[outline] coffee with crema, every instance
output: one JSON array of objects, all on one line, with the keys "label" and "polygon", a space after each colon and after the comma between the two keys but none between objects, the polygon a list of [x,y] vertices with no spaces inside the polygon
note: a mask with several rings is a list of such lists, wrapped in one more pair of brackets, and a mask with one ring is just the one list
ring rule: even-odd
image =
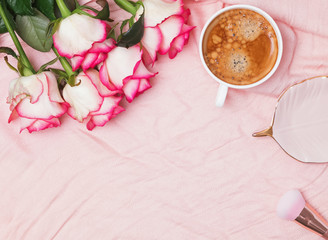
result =
[{"label": "coffee with crema", "polygon": [[278,43],[276,35],[272,26],[263,16],[251,10],[245,9],[234,9],[225,12],[214,19],[205,32],[203,43],[203,53],[206,64],[214,75],[225,82],[235,85],[248,85],[257,82],[267,75],[273,68],[277,59],[278,53]]}]

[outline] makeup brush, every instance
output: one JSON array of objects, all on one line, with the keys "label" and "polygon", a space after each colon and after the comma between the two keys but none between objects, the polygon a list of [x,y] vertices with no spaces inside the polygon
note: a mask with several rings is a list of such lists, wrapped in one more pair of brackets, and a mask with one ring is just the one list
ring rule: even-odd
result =
[{"label": "makeup brush", "polygon": [[302,195],[298,190],[294,189],[289,191],[282,196],[279,201],[277,207],[277,214],[280,218],[291,221],[293,220],[302,226],[311,231],[319,235],[325,239],[328,239],[328,225],[326,221],[305,201]]}]

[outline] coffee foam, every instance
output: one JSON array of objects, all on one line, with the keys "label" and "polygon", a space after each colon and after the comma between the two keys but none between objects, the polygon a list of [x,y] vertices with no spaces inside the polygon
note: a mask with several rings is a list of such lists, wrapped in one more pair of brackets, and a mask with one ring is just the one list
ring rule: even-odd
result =
[{"label": "coffee foam", "polygon": [[254,41],[261,33],[261,22],[260,22],[256,19],[247,19],[243,18],[240,20],[240,24],[238,27],[237,31],[245,40],[250,41]]},{"label": "coffee foam", "polygon": [[231,69],[233,72],[238,73],[243,73],[247,71],[248,70],[249,62],[249,57],[246,51],[239,51],[241,52],[236,52],[231,54],[230,57],[227,62],[228,64],[228,69]]},{"label": "coffee foam", "polygon": [[277,40],[273,29],[269,22],[264,17],[253,11],[244,9],[234,9],[226,12],[215,19],[209,27],[204,39],[207,44],[203,49],[205,60],[211,71],[220,79],[229,83],[239,85],[245,85],[253,83],[265,76],[272,68],[276,60],[278,52]]}]

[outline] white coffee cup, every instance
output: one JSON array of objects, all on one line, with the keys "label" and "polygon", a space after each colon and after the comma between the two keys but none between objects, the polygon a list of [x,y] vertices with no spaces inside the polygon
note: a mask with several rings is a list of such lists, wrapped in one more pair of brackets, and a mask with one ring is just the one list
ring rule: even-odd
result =
[{"label": "white coffee cup", "polygon": [[[281,59],[283,50],[283,43],[280,31],[276,23],[267,13],[260,9],[256,7],[248,5],[234,5],[232,6],[226,7],[220,10],[213,15],[206,23],[201,33],[199,45],[199,49],[201,61],[206,70],[213,79],[220,83],[220,85],[217,93],[216,102],[216,106],[221,107],[223,106],[226,98],[227,94],[229,88],[242,89],[246,89],[254,87],[259,85],[263,83],[271,77],[277,69]],[[233,9],[246,9],[254,11],[262,16],[270,23],[274,30],[276,35],[278,46],[278,53],[277,58],[275,64],[269,73],[262,78],[256,82],[251,84],[245,85],[236,85],[228,83],[220,79],[211,72],[205,61],[203,53],[203,42],[205,33],[207,29],[212,22],[215,18],[223,13]]]}]

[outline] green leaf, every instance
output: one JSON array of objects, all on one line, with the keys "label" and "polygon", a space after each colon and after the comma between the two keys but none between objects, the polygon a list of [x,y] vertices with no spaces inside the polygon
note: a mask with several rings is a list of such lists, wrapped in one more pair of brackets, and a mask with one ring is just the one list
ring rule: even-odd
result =
[{"label": "green leaf", "polygon": [[51,22],[50,23],[47,28],[47,30],[46,34],[47,38],[50,38],[57,30],[62,19],[63,18],[58,18],[60,19],[57,19]]},{"label": "green leaf", "polygon": [[14,50],[8,47],[0,47],[0,53],[4,53],[8,55],[10,55],[17,59],[18,59],[17,55]]},{"label": "green leaf", "polygon": [[1,17],[0,15],[0,34],[5,33],[8,31],[4,23],[2,18]]},{"label": "green leaf", "polygon": [[6,57],[5,55],[4,59],[8,67],[12,70],[16,72],[18,72],[18,70],[9,63],[7,55]]},{"label": "green leaf", "polygon": [[110,12],[108,2],[106,2],[106,3],[102,10],[97,14],[96,18],[102,20],[108,20],[110,15]]},{"label": "green leaf", "polygon": [[[73,11],[77,11],[78,10],[80,12],[85,9],[90,10],[96,13],[100,12],[99,11],[92,7],[84,5],[80,6],[76,9]],[[93,15],[88,14],[91,16]]]},{"label": "green leaf", "polygon": [[105,0],[96,0],[96,2],[99,6],[104,7],[105,7],[106,3],[107,4],[109,3]]},{"label": "green leaf", "polygon": [[58,57],[56,57],[56,58],[46,63],[41,66],[37,73],[39,73],[43,72],[46,68],[47,67],[50,65],[52,65],[58,61]]},{"label": "green leaf", "polygon": [[140,42],[143,36],[144,32],[144,12],[140,17],[137,22],[135,22],[129,30],[121,35],[119,38],[120,39],[117,44],[118,46],[128,48],[137,44]]},{"label": "green leaf", "polygon": [[[17,28],[16,27],[13,16],[12,15],[8,10],[6,6],[5,5],[7,4],[3,4],[6,2],[1,2],[3,6],[4,11],[13,29]],[[0,17],[0,34],[8,32],[8,31],[1,16]]]},{"label": "green leaf", "polygon": [[53,68],[49,68],[50,71],[54,73],[59,77],[66,78],[68,78],[68,76],[66,72],[62,70]]},{"label": "green leaf", "polygon": [[75,8],[81,7],[80,6],[80,5],[77,0],[74,0],[75,4]]},{"label": "green leaf", "polygon": [[33,15],[34,13],[32,6],[32,0],[6,0],[7,3],[10,8],[15,14],[20,15]]},{"label": "green leaf", "polygon": [[112,29],[108,32],[107,36],[107,40],[109,38],[116,39],[116,37],[114,29]]},{"label": "green leaf", "polygon": [[53,68],[49,68],[48,70],[49,70],[55,74],[56,75],[57,83],[60,91],[61,93],[67,83],[67,80],[65,80],[69,77],[68,76],[66,72],[62,70]]},{"label": "green leaf", "polygon": [[56,18],[54,10],[55,8],[55,0],[35,0],[34,6],[47,17],[51,20],[55,20]]},{"label": "green leaf", "polygon": [[116,39],[115,31],[116,27],[119,23],[116,23],[110,30],[107,34],[107,40],[109,38]]},{"label": "green leaf", "polygon": [[127,19],[123,21],[120,27],[120,31],[121,35],[120,37],[122,37],[123,33],[123,29],[125,26],[129,21],[129,19]]},{"label": "green leaf", "polygon": [[50,51],[53,43],[52,38],[48,38],[47,35],[48,25],[50,21],[47,17],[37,10],[35,10],[35,16],[16,16],[17,32],[22,39],[29,45],[33,48],[37,50],[42,52],[46,52]]},{"label": "green leaf", "polygon": [[129,27],[131,28],[133,26],[134,22],[134,16],[132,16],[129,20]]}]

